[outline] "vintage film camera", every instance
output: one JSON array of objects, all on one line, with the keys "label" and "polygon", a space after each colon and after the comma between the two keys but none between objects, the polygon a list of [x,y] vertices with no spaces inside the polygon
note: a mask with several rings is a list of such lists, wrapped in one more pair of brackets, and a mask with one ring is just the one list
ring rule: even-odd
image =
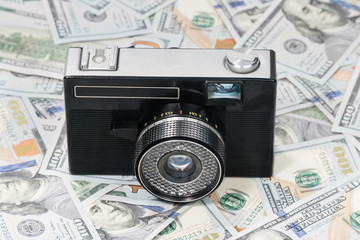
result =
[{"label": "vintage film camera", "polygon": [[156,49],[118,48],[114,46],[103,49],[70,48],[68,52],[64,81],[70,170],[72,174],[81,174],[136,175],[140,183],[152,194],[162,199],[175,202],[189,202],[205,197],[217,188],[225,175],[229,177],[270,177],[273,169],[273,148],[276,89],[275,53],[270,50],[258,50],[240,49],[232,50],[210,49]]}]

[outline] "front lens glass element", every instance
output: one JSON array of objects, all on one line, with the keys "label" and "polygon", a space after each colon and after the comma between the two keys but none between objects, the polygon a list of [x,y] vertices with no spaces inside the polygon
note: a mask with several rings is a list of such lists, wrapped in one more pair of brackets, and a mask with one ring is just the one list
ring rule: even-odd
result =
[{"label": "front lens glass element", "polygon": [[185,171],[189,169],[193,166],[193,161],[191,157],[186,155],[180,154],[175,154],[177,155],[173,155],[168,158],[167,163],[169,168],[174,170],[177,171]]},{"label": "front lens glass element", "polygon": [[185,151],[170,151],[162,156],[159,160],[157,166],[159,173],[166,179],[171,182],[176,183],[184,183],[189,182],[193,180],[199,176],[202,170],[201,162],[197,156],[189,152]]}]

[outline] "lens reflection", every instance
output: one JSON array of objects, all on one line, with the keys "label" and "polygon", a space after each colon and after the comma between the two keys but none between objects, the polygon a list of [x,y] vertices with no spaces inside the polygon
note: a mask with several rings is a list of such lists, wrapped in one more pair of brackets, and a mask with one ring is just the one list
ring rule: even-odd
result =
[{"label": "lens reflection", "polygon": [[168,157],[167,164],[169,168],[174,170],[177,171],[185,171],[189,169],[193,166],[193,162],[192,158],[186,155],[178,154]]},{"label": "lens reflection", "polygon": [[236,91],[236,87],[235,89],[233,84],[215,84],[215,86],[218,92],[223,93],[231,93],[235,91]]}]

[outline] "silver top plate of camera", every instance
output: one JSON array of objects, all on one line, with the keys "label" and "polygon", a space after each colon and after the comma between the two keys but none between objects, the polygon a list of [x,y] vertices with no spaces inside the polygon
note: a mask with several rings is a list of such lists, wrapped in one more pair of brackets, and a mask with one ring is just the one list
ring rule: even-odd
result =
[{"label": "silver top plate of camera", "polygon": [[240,48],[232,50],[218,49],[153,49],[119,48],[115,46],[108,47],[104,49],[92,49],[85,46],[82,48],[69,48],[67,58],[65,73],[65,77],[76,76],[135,76],[158,77],[212,77],[235,78],[254,78],[267,79],[271,80],[271,62],[269,50],[253,50]]}]

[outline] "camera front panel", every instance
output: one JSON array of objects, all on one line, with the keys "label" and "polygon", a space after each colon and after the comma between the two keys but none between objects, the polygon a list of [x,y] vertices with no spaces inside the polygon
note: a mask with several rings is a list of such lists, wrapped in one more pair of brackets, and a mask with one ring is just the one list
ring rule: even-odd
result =
[{"label": "camera front panel", "polygon": [[[69,150],[70,171],[74,174],[106,174],[113,175],[117,174],[128,175],[134,175],[134,164],[136,145],[136,136],[142,130],[144,122],[150,122],[146,119],[158,116],[171,117],[170,111],[162,108],[168,104],[181,102],[194,104],[205,110],[212,123],[218,125],[218,130],[225,140],[226,152],[225,172],[227,176],[241,176],[262,177],[271,176],[273,160],[273,138],[276,82],[263,81],[259,80],[210,78],[152,78],[151,80],[142,78],[122,78],[118,77],[108,78],[101,78],[81,79],[71,78],[65,79],[66,106]],[[163,89],[170,88],[169,95],[173,94],[173,89],[179,89],[179,99],[121,98],[99,98],[100,94],[107,95],[104,91],[96,93],[98,97],[94,96],[79,97],[75,90],[78,86],[89,86],[94,87],[95,91],[100,87],[109,86],[109,88],[139,86]],[[219,98],[209,100],[208,86],[216,82],[223,83],[224,81],[237,83],[241,88],[241,98],[235,99]],[[112,134],[114,122],[125,123],[120,127],[127,128],[135,134],[135,138],[124,138]],[[189,111],[185,114],[196,119],[200,114],[196,116],[198,111]],[[181,113],[172,111],[173,115]],[[131,94],[136,94],[133,88]],[[150,91],[150,95],[157,91]]]}]

